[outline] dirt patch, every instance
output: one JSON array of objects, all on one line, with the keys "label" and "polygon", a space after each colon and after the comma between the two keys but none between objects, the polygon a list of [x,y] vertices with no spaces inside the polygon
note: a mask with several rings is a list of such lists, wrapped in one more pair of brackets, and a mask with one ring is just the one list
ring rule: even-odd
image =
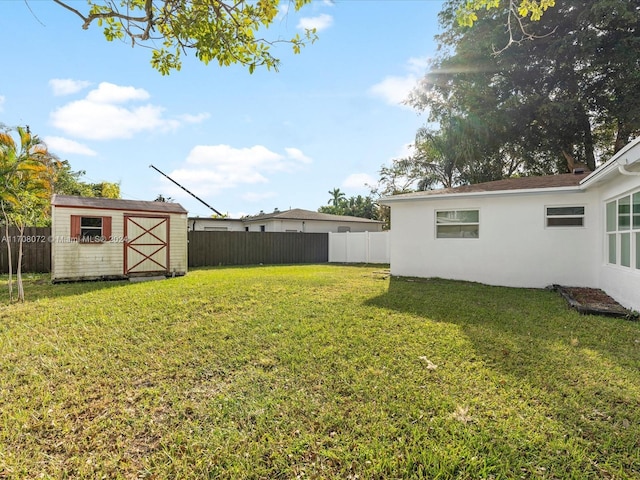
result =
[{"label": "dirt patch", "polygon": [[633,319],[637,319],[637,315],[626,309],[600,289],[579,287],[567,287],[556,285],[552,287],[561,294],[567,301],[571,307],[584,314],[602,315],[609,316]]}]

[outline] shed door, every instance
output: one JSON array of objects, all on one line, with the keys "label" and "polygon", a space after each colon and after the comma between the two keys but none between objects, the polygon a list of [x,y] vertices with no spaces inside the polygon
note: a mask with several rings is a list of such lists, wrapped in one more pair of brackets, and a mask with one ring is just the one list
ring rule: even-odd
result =
[{"label": "shed door", "polygon": [[124,215],[124,234],[125,238],[124,249],[124,275],[163,274],[169,272],[169,216],[146,216]]}]

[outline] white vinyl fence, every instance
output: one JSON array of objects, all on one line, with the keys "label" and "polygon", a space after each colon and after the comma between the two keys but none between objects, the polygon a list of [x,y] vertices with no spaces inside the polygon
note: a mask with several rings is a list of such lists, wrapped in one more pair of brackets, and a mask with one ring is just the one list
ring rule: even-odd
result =
[{"label": "white vinyl fence", "polygon": [[362,263],[385,264],[390,263],[390,233],[388,232],[358,232],[336,233],[329,233],[329,250],[328,261],[331,263]]}]

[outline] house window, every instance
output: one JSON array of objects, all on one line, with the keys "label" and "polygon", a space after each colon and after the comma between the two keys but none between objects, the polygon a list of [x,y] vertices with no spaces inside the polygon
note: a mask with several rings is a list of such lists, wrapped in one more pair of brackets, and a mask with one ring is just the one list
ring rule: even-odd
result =
[{"label": "house window", "polygon": [[605,211],[606,221],[605,229],[607,249],[607,263],[626,267],[640,269],[640,190],[606,203]]},{"label": "house window", "polygon": [[546,207],[546,227],[584,227],[585,207],[583,206],[564,206],[562,207]]},{"label": "house window", "polygon": [[352,231],[350,230],[352,229],[348,226],[338,226],[337,232],[340,233],[344,233]]},{"label": "house window", "polygon": [[479,210],[448,210],[446,211],[436,211],[436,238],[479,238]]},{"label": "house window", "polygon": [[71,215],[71,237],[83,243],[100,243],[107,241],[111,238],[111,217],[89,216],[81,216]]},{"label": "house window", "polygon": [[260,232],[266,232],[266,226],[264,225],[260,225]]}]

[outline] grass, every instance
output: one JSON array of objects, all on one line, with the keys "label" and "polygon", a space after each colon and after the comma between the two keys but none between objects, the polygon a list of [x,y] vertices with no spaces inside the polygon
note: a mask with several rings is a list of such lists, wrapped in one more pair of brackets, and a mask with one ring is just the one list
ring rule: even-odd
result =
[{"label": "grass", "polygon": [[0,478],[191,478],[498,479],[525,478],[640,479],[640,323],[578,314],[568,309],[558,294],[547,291],[500,288],[453,281],[386,278],[377,267],[349,267],[325,265],[203,269],[167,281],[132,284],[121,282],[50,285],[45,277],[26,279],[27,304],[0,305]]}]

